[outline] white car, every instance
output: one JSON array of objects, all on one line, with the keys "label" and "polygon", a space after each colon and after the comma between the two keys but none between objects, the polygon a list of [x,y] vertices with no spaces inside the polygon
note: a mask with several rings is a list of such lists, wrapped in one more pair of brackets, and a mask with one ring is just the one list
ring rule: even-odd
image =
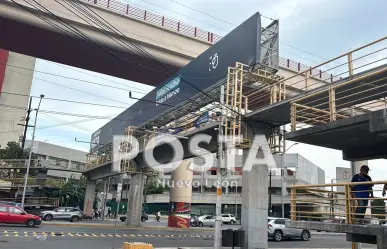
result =
[{"label": "white car", "polygon": [[234,224],[236,223],[236,219],[234,215],[232,214],[221,214],[221,217],[222,223],[227,224],[225,223]]}]

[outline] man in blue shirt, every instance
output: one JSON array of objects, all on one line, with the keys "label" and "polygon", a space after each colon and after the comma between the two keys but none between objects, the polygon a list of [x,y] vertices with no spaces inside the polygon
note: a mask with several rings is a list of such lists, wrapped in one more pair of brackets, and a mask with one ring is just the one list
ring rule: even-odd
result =
[{"label": "man in blue shirt", "polygon": [[[357,224],[358,223],[364,223],[364,216],[369,202],[368,198],[370,197],[373,198],[373,189],[372,191],[373,185],[371,184],[365,184],[361,185],[355,185],[351,188],[353,192],[351,197],[356,198],[357,204],[356,212],[355,216]],[[351,182],[371,182],[372,180],[370,176],[368,175],[369,169],[370,168],[366,165],[362,165],[364,166],[361,166],[360,173],[354,175]]]}]

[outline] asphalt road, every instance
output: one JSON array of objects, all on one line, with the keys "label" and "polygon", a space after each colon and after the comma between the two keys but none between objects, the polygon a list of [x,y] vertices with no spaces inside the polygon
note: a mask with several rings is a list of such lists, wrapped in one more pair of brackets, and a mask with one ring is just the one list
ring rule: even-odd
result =
[{"label": "asphalt road", "polygon": [[[50,249],[55,248],[68,249],[81,248],[108,249],[112,249],[113,233],[113,228],[102,228],[55,226],[44,226],[33,228],[29,228],[18,226],[6,226],[0,225],[0,248],[15,249],[27,249],[31,248]],[[126,229],[118,227],[117,232],[116,244],[115,248],[122,248],[123,242],[145,242],[150,243],[155,247],[213,247],[213,231],[201,231],[198,229],[187,231],[155,230],[153,229]],[[345,235],[334,235],[326,233],[322,233],[312,237],[310,241],[306,242],[295,240],[277,242],[269,241],[269,248],[351,248],[351,243],[345,241]],[[36,240],[36,235],[46,234],[47,241],[40,240]],[[363,245],[363,248],[376,248],[376,246],[370,245]]]}]

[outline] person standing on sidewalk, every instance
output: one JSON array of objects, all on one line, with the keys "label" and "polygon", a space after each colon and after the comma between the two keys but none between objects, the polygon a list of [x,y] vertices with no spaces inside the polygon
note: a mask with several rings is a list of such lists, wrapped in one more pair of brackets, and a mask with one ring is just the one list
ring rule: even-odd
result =
[{"label": "person standing on sidewalk", "polygon": [[[373,185],[371,184],[365,184],[361,185],[355,185],[351,188],[353,192],[351,197],[356,198],[357,204],[356,212],[355,216],[356,220],[357,223],[364,224],[364,218],[368,205],[369,201],[369,197],[374,198],[373,193]],[[360,169],[360,173],[354,175],[351,182],[355,183],[356,182],[372,182],[371,178],[368,174],[370,170],[368,166],[367,165],[363,165]]]}]

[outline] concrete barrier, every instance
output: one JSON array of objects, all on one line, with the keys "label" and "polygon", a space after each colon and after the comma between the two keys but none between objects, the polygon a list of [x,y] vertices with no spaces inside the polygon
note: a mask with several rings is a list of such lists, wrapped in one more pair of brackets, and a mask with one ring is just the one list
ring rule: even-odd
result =
[{"label": "concrete barrier", "polygon": [[153,246],[150,244],[145,243],[141,242],[124,242],[123,247],[122,249],[153,249]]}]

